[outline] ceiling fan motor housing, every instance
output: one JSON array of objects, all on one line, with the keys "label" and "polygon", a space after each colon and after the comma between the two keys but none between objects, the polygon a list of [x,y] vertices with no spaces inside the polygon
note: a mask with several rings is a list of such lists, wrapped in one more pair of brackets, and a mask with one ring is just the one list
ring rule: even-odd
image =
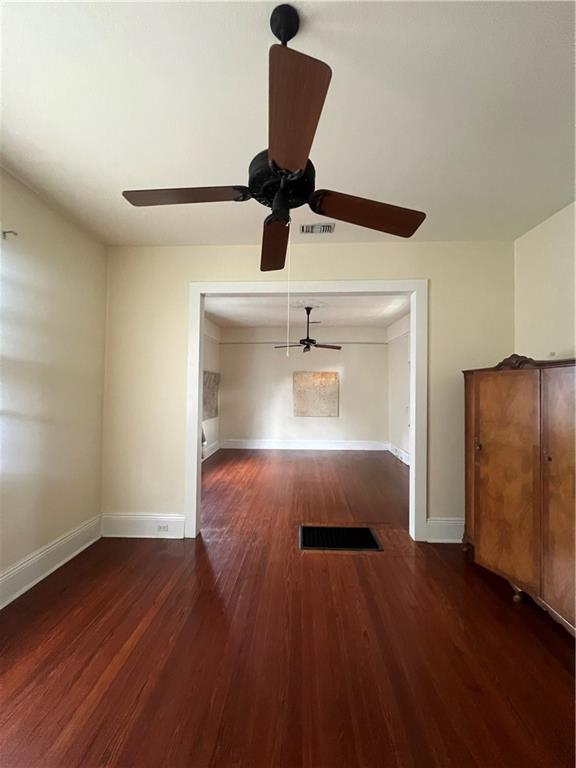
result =
[{"label": "ceiling fan motor housing", "polygon": [[[263,205],[272,209],[276,195],[282,184],[282,174],[271,166],[268,157],[268,150],[264,150],[256,155],[249,165],[249,178],[248,187],[253,198]],[[308,202],[315,189],[315,168],[309,159],[303,173],[296,177],[284,176],[284,202],[289,209],[299,207]]]}]

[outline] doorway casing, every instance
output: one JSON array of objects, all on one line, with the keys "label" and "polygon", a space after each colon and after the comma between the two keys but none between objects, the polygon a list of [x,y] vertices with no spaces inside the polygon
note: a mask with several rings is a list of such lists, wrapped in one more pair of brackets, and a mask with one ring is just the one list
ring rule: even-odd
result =
[{"label": "doorway casing", "polygon": [[202,408],[204,321],[204,300],[206,296],[239,296],[254,297],[273,294],[282,295],[287,293],[318,296],[335,294],[348,295],[410,295],[410,426],[409,533],[417,541],[427,541],[427,410],[428,332],[428,281],[424,279],[409,280],[395,280],[299,281],[288,283],[283,281],[214,283],[210,282],[193,282],[189,287],[188,355],[187,376],[185,485],[185,537],[195,537],[200,527],[201,483],[201,426]]}]

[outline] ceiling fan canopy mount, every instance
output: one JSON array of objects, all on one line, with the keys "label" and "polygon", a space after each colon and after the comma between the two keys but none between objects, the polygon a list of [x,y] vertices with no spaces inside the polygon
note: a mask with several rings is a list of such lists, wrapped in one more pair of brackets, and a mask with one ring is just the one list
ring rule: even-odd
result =
[{"label": "ceiling fan canopy mount", "polygon": [[281,44],[272,45],[269,52],[269,96],[268,147],[253,158],[248,171],[248,186],[238,185],[232,186],[131,190],[123,192],[123,196],[134,206],[151,206],[213,202],[244,202],[252,198],[272,211],[264,221],[261,260],[261,271],[284,269],[289,235],[290,211],[307,203],[316,214],[402,237],[410,237],[425,219],[425,213],[333,191],[315,188],[316,172],[309,156],[332,76],[331,68],[322,61],[289,48],[287,44],[299,30],[299,15],[291,5],[283,4],[273,10],[270,21],[271,30]]},{"label": "ceiling fan canopy mount", "polygon": [[270,26],[273,33],[284,46],[297,34],[299,27],[299,17],[298,13],[294,7],[288,4],[281,4],[274,9],[271,15],[270,22]]}]

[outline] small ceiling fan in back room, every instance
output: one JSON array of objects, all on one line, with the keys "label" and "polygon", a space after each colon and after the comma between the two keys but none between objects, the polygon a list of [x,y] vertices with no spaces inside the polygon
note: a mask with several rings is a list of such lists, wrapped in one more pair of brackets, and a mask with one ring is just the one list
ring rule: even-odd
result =
[{"label": "small ceiling fan in back room", "polygon": [[283,349],[302,346],[303,353],[311,351],[311,348],[323,349],[340,350],[343,348],[339,345],[335,345],[318,343],[315,339],[310,338],[310,316],[313,308],[307,305],[305,309],[307,317],[306,336],[304,339],[300,339],[299,343],[291,343],[280,345],[275,345],[275,349]]},{"label": "small ceiling fan in back room", "polygon": [[315,189],[315,169],[309,156],[332,76],[331,68],[322,61],[288,48],[287,43],[298,33],[299,15],[292,6],[283,4],[275,8],[270,19],[271,30],[281,43],[273,45],[269,52],[269,114],[268,123],[269,147],[255,156],[248,168],[248,185],[135,190],[124,191],[123,196],[134,206],[149,206],[228,201],[244,202],[252,198],[272,211],[264,221],[260,267],[263,272],[284,269],[289,235],[290,210],[308,203],[311,209],[317,214],[401,237],[411,237],[425,219],[426,213],[324,189]]}]

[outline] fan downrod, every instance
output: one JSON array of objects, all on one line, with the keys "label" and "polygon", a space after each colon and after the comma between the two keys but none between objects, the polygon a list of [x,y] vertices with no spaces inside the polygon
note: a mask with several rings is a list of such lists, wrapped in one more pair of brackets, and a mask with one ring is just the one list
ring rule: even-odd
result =
[{"label": "fan downrod", "polygon": [[270,23],[271,30],[276,38],[285,46],[297,34],[299,27],[299,16],[295,8],[288,4],[283,4],[276,7],[271,14]]}]

